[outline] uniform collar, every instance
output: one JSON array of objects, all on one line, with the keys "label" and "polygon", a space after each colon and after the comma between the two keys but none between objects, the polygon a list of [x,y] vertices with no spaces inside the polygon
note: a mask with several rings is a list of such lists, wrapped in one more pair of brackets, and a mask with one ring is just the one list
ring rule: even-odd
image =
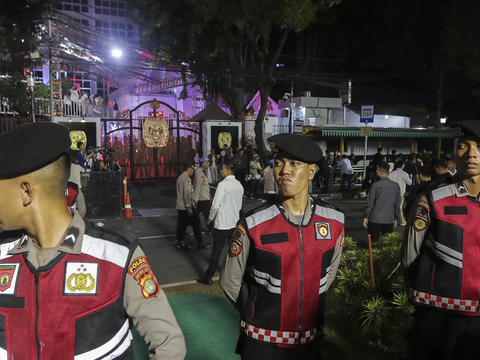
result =
[{"label": "uniform collar", "polygon": [[464,197],[469,195],[468,190],[466,186],[463,182],[464,181],[459,181],[455,183],[454,182],[454,186],[456,197]]},{"label": "uniform collar", "polygon": [[[73,213],[73,218],[61,239],[55,248],[60,252],[63,252],[71,254],[81,254],[82,242],[85,231],[85,222],[76,210]],[[32,251],[33,246],[37,246],[29,236],[25,233],[15,247],[9,251],[9,254],[18,254]]]},{"label": "uniform collar", "polygon": [[223,179],[227,180],[225,179],[232,179],[236,177],[233,175],[228,175]]},{"label": "uniform collar", "polygon": [[[312,198],[309,195],[303,219],[302,225],[305,225],[309,223],[313,212],[314,212],[314,208],[315,204]],[[278,204],[278,206],[281,211],[287,219],[290,222],[297,225],[301,225],[298,222],[296,217],[284,203],[282,202],[282,203]]]}]

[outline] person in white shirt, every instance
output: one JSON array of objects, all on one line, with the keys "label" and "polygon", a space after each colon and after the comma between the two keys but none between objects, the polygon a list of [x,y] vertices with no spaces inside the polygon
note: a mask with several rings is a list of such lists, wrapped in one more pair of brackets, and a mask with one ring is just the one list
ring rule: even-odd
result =
[{"label": "person in white shirt", "polygon": [[406,190],[406,186],[412,185],[412,176],[403,171],[403,168],[406,166],[402,160],[398,160],[395,165],[395,169],[388,175],[389,179],[393,181],[399,185],[400,189],[400,213],[399,218],[400,222],[400,226],[405,226],[406,223],[403,212],[403,205],[405,197]]},{"label": "person in white shirt", "polygon": [[447,163],[448,172],[453,176],[457,173],[456,165],[454,161],[451,159],[449,159]]},{"label": "person in white shirt", "polygon": [[338,165],[340,167],[341,175],[341,189],[345,189],[345,183],[347,183],[348,189],[349,190],[351,190],[352,186],[352,181],[354,173],[353,170],[351,163],[346,154],[344,154]]},{"label": "person in white shirt", "polygon": [[250,197],[253,198],[257,196],[259,186],[261,177],[261,172],[262,168],[260,163],[259,160],[260,158],[258,154],[254,154],[254,158],[250,163],[250,173],[251,177],[250,182]]},{"label": "person in white shirt", "polygon": [[207,222],[208,226],[214,219],[214,228],[213,233],[214,239],[213,246],[208,268],[203,277],[197,278],[196,282],[212,286],[212,278],[216,271],[221,254],[225,244],[225,240],[229,241],[233,237],[236,226],[240,216],[240,212],[242,205],[242,201],[244,190],[242,185],[234,176],[234,164],[223,164],[221,174],[224,179],[218,185]]}]

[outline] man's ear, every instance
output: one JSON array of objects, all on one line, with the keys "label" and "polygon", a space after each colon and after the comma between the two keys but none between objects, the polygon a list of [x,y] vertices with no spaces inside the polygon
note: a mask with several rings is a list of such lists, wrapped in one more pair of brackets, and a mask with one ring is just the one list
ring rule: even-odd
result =
[{"label": "man's ear", "polygon": [[23,204],[25,207],[31,204],[33,200],[34,196],[34,188],[32,183],[27,180],[25,180],[21,182],[21,187],[23,191],[22,194],[22,198]]},{"label": "man's ear", "polygon": [[317,165],[315,164],[309,164],[309,169],[310,173],[309,176],[309,180],[313,180],[314,177],[317,169]]}]

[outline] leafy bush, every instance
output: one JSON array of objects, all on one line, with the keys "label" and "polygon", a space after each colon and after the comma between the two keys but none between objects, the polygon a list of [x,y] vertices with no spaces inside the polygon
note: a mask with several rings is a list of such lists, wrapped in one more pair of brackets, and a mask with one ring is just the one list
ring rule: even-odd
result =
[{"label": "leafy bush", "polygon": [[409,304],[403,279],[399,265],[399,257],[401,242],[401,236],[397,233],[386,234],[378,243],[372,245],[375,287],[372,289],[371,281],[369,249],[357,249],[356,244],[351,237],[345,237],[345,245],[333,291],[329,291],[327,324],[335,334],[337,343],[339,337],[344,338],[349,347],[356,346],[357,359],[404,359],[406,347],[406,334],[412,323],[413,306]]}]

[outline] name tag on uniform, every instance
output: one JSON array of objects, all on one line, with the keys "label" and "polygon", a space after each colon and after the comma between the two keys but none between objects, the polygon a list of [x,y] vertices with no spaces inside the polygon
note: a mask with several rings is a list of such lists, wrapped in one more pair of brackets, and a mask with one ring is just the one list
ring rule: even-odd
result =
[{"label": "name tag on uniform", "polygon": [[21,264],[17,263],[0,263],[0,295],[14,295],[16,294],[18,278],[20,273]]},{"label": "name tag on uniform", "polygon": [[97,295],[98,285],[98,263],[80,262],[67,262],[65,267],[64,284],[64,289],[63,291],[64,295],[91,295],[93,296]]}]

